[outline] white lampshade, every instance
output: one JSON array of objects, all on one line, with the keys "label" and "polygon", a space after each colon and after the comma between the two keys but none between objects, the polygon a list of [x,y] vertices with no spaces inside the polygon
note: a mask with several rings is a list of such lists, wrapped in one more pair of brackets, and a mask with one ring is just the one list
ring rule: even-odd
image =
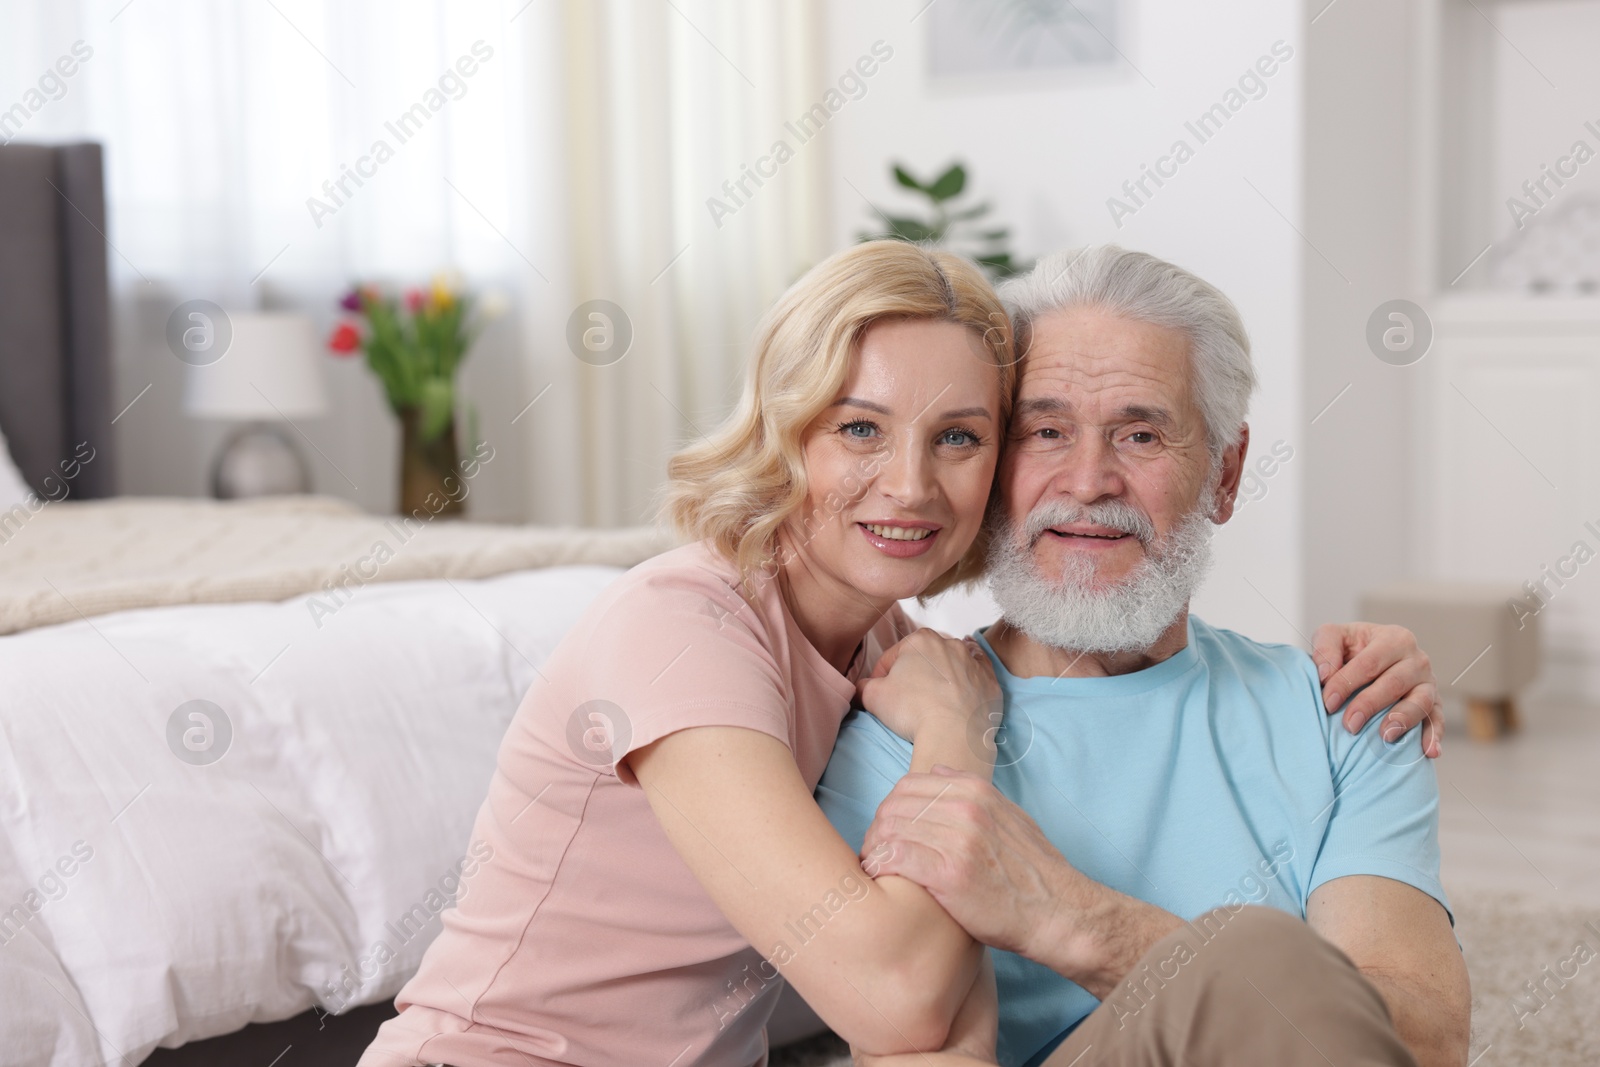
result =
[{"label": "white lampshade", "polygon": [[292,314],[228,312],[232,336],[225,354],[213,364],[188,367],[183,406],[189,414],[207,418],[249,420],[314,417],[326,412],[327,403],[320,363],[321,346],[310,317]]}]

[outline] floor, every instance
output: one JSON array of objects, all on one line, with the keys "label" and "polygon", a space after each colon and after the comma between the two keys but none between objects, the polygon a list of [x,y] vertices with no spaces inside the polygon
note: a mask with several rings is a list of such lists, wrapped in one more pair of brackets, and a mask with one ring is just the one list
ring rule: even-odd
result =
[{"label": "floor", "polygon": [[1447,723],[1444,752],[1436,766],[1440,788],[1440,834],[1445,890],[1487,890],[1525,894],[1550,903],[1600,909],[1600,707],[1535,695],[1524,703],[1522,732],[1488,744],[1469,741],[1461,718],[1452,716]]},{"label": "floor", "polygon": [[1443,881],[1457,914],[1456,933],[1466,952],[1473,985],[1473,1037],[1468,1058],[1473,1067],[1558,1066],[1600,1063],[1600,962],[1587,962],[1600,957],[1600,706],[1535,695],[1524,702],[1522,732],[1489,744],[1469,741],[1460,717],[1448,722],[1444,754],[1436,767],[1440,785],[1440,837]]}]

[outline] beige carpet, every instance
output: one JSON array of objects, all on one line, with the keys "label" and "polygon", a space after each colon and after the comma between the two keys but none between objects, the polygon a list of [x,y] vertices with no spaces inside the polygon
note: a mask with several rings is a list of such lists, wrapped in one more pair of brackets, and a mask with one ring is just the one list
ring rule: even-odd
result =
[{"label": "beige carpet", "polygon": [[[1479,1067],[1592,1067],[1600,1063],[1600,900],[1585,907],[1550,904],[1528,896],[1481,892],[1454,892],[1451,899],[1457,914],[1457,935],[1465,950],[1473,987],[1473,1030],[1469,1058]],[[1542,998],[1530,993],[1526,983],[1544,984]]]},{"label": "beige carpet", "polygon": [[[1589,907],[1552,905],[1527,896],[1466,891],[1451,893],[1457,916],[1457,934],[1466,952],[1473,988],[1473,1028],[1469,1059],[1473,1067],[1597,1067],[1600,1063],[1600,900]],[[831,1034],[773,1052],[771,1067],[849,1067],[847,1047]],[[1543,999],[1531,995],[1524,983],[1545,983]],[[1575,952],[1581,942],[1589,952]]]}]

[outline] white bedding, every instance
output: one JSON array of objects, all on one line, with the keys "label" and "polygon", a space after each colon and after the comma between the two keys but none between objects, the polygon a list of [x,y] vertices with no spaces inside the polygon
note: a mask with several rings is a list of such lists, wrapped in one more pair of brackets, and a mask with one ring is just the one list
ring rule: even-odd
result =
[{"label": "white bedding", "polygon": [[[588,566],[517,572],[490,579],[371,584],[318,628],[302,597],[282,602],[183,606],[124,611],[0,638],[0,1065],[137,1063],[157,1045],[172,1046],[321,1006],[333,1010],[392,997],[437,929],[436,906],[449,896],[457,863],[467,855],[469,831],[506,724],[546,655],[618,568]],[[168,741],[170,716],[193,699],[210,701],[225,711],[233,738],[219,761]],[[400,934],[406,915],[431,917],[419,935]]]}]

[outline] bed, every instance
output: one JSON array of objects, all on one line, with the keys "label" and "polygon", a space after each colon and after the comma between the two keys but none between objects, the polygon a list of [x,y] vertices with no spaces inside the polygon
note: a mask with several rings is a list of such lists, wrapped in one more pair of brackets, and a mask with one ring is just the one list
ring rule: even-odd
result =
[{"label": "bed", "polygon": [[[216,602],[247,583],[272,587],[295,579],[280,557],[263,564],[251,540],[233,569],[217,567],[231,547],[195,565],[191,553],[150,551],[150,544],[225,543],[224,529],[266,539],[293,525],[300,561],[342,540],[380,539],[384,523],[327,501],[220,502],[116,501],[51,504],[0,550],[0,598],[12,609],[0,650],[6,696],[0,728],[0,1060],[9,1064],[141,1063],[158,1045],[179,1045],[316,1010],[320,1016],[389,1000],[412,971],[477,855],[467,839],[505,725],[549,652],[593,597],[630,561],[662,546],[654,530],[593,535],[456,526],[416,532],[397,562],[456,570],[455,577],[369,581],[326,612],[327,592]],[[160,582],[194,601],[96,612],[96,604],[126,604],[144,584],[177,569],[195,580]],[[518,540],[551,562],[473,578],[471,570]],[[16,606],[49,602],[28,592],[37,580],[78,619],[35,625]],[[320,1056],[312,1041],[342,1023],[320,1018],[281,1064],[354,1061]],[[75,543],[93,535],[120,564],[72,568]],[[293,1042],[266,1049],[266,1033],[246,1035],[265,1064]]]}]

